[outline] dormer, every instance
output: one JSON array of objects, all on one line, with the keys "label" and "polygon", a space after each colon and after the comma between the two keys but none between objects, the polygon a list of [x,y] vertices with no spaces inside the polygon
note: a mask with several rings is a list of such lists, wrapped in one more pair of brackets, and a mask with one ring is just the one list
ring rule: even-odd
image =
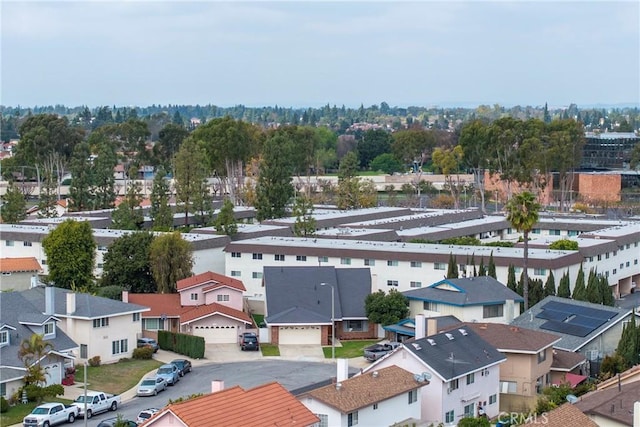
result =
[{"label": "dormer", "polygon": [[0,348],[6,346],[10,345],[10,332],[15,330],[17,329],[7,324],[2,324],[0,327]]},{"label": "dormer", "polygon": [[56,339],[56,324],[59,320],[57,317],[44,314],[40,315],[34,314],[20,317],[19,319],[19,323],[29,328],[33,333],[42,335],[45,340]]}]

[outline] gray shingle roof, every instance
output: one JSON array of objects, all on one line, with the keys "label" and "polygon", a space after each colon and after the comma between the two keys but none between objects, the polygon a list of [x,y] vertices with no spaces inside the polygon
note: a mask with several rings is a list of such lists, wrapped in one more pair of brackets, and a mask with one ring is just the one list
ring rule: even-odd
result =
[{"label": "gray shingle roof", "polygon": [[[452,279],[446,279],[426,287],[403,292],[406,297],[410,299],[435,302],[458,306],[483,305],[499,303],[503,303],[507,300],[513,300],[517,302],[523,302],[522,297],[501,283],[489,276]],[[444,289],[446,288],[451,288],[454,290]]]},{"label": "gray shingle roof", "polygon": [[617,313],[614,317],[597,328],[587,335],[583,337],[576,336],[556,331],[551,332],[561,337],[561,340],[554,347],[571,351],[577,351],[596,337],[615,324],[621,321],[630,315],[631,310],[614,307],[604,306],[587,302],[579,301],[553,296],[548,296],[515,319],[511,323],[512,325],[519,326],[531,329],[544,331],[539,327],[548,320],[536,317],[547,303],[552,301],[561,302],[567,304],[598,309],[604,309]]},{"label": "gray shingle roof", "polygon": [[[364,305],[365,297],[371,293],[371,277],[369,268],[337,269],[332,266],[325,267],[264,267],[263,278],[265,286],[267,318],[264,320],[268,323],[331,323],[331,296],[332,290],[330,285],[335,286],[335,318],[339,320],[345,318],[366,318]],[[321,283],[328,284],[323,287]]]},{"label": "gray shingle roof", "polygon": [[435,334],[428,337],[408,342],[403,344],[406,349],[414,354],[446,381],[458,378],[486,367],[506,360],[505,356],[485,341],[471,329],[460,328],[444,333]]}]

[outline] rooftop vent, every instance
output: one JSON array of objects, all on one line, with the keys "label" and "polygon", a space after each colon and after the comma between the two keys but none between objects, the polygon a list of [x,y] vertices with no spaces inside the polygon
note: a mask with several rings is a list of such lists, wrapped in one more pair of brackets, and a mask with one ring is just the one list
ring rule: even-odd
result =
[{"label": "rooftop vent", "polygon": [[458,330],[463,336],[467,336],[468,334],[468,332],[464,329],[458,329]]},{"label": "rooftop vent", "polygon": [[452,334],[448,333],[446,333],[445,336],[450,340],[454,340],[454,338]]},{"label": "rooftop vent", "polygon": [[427,340],[430,345],[435,346],[436,344],[436,342],[432,339],[428,338]]},{"label": "rooftop vent", "polygon": [[410,344],[417,350],[421,350],[421,346],[417,343],[414,343],[416,342]]},{"label": "rooftop vent", "polygon": [[378,371],[373,371],[372,373],[372,377],[375,378],[377,378],[379,375]]}]

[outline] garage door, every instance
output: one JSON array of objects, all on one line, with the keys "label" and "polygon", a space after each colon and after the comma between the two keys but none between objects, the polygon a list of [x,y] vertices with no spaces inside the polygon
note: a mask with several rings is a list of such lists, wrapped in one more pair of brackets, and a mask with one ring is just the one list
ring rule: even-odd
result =
[{"label": "garage door", "polygon": [[218,344],[231,343],[237,343],[239,332],[235,325],[218,326],[212,325],[214,326],[196,326],[193,330],[193,335],[202,336],[207,344],[214,343]]},{"label": "garage door", "polygon": [[46,383],[47,386],[55,384],[61,384],[62,376],[62,363],[52,363],[54,364],[44,365],[43,368],[45,373]]},{"label": "garage door", "polygon": [[279,344],[310,345],[321,345],[321,326],[285,326],[283,327],[279,327]]}]

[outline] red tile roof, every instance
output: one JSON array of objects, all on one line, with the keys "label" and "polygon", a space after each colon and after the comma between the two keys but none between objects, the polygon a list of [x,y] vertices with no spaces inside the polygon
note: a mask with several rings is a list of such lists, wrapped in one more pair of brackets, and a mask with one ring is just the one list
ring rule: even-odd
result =
[{"label": "red tile roof", "polygon": [[39,263],[35,257],[24,257],[20,258],[0,258],[0,272],[4,273],[21,272],[38,272],[42,270],[42,268]]},{"label": "red tile roof", "polygon": [[244,292],[246,289],[241,281],[230,277],[209,271],[183,279],[177,282],[177,290],[180,292],[191,287],[205,284],[212,282],[210,287],[203,289],[206,291],[217,288],[217,287],[226,286],[234,288]]},{"label": "red tile roof", "polygon": [[164,314],[169,317],[178,317],[187,309],[191,309],[191,307],[181,307],[180,294],[140,294],[128,293],[128,302],[149,307],[152,310],[142,313],[143,318],[150,318],[159,317]]},{"label": "red tile roof", "polygon": [[181,423],[187,426],[238,426],[249,427],[284,426],[299,427],[312,426],[320,420],[282,386],[275,382],[245,390],[238,386],[178,403],[171,404],[143,425],[152,426],[161,419],[171,416],[179,419]]},{"label": "red tile roof", "polygon": [[217,303],[211,303],[213,304],[202,305],[194,307],[184,307],[190,310],[183,312],[180,318],[180,322],[183,324],[192,322],[202,318],[210,316],[214,314],[219,314],[239,320],[251,324],[252,322],[251,318],[246,313]]}]

